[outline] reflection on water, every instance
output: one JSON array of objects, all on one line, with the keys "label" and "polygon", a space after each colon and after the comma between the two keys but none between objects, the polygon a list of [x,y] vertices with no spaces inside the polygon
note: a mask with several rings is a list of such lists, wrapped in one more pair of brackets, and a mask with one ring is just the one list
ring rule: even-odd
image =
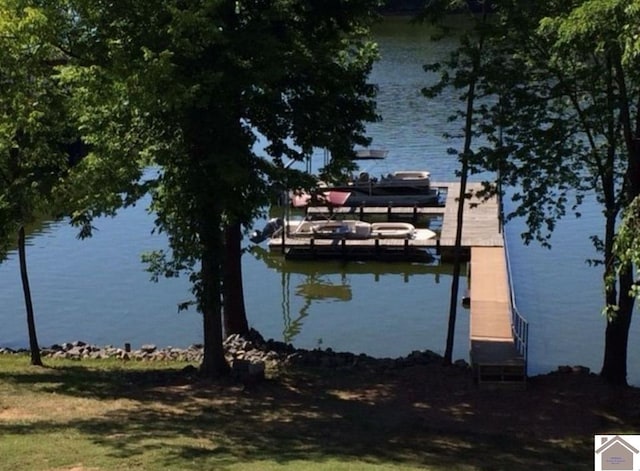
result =
[{"label": "reflection on water", "polygon": [[[430,281],[439,291],[446,292],[449,288],[449,281],[440,279],[452,274],[452,266],[448,264],[366,262],[322,261],[306,261],[286,260],[281,254],[270,252],[259,245],[250,248],[253,261],[279,277],[282,320],[282,340],[303,348],[315,348],[324,342],[317,326],[329,323],[326,335],[330,340],[332,348],[366,353],[375,356],[401,356],[412,350],[428,348],[438,351],[444,340],[440,338],[446,317],[445,296],[433,296],[434,289],[425,284]],[[467,345],[466,318],[460,323],[459,344]],[[371,341],[372,332],[385,323],[389,326],[374,334],[386,338],[382,342]],[[411,335],[407,335],[407,324],[415,322]],[[462,358],[467,357],[463,346],[457,353]],[[249,261],[254,272],[261,269]]]},{"label": "reflection on water", "polygon": [[[25,243],[26,247],[33,247],[39,237],[52,236],[60,222],[46,217],[48,216],[42,216],[25,225],[26,238]],[[7,243],[7,254],[0,254],[0,263],[17,255],[17,251],[18,247],[17,242],[18,237],[17,232],[11,235]],[[29,255],[27,250],[27,260]]]},{"label": "reflection on water", "polygon": [[295,294],[304,300],[303,305],[294,319],[291,315],[290,289],[291,281],[291,273],[286,271],[282,271],[283,289],[283,338],[285,342],[292,343],[300,332],[302,328],[303,321],[308,315],[313,302],[333,301],[346,302],[352,300],[352,291],[349,285],[346,275],[341,276],[340,283],[335,284],[329,279],[320,275],[311,274],[306,276],[306,279],[296,287]]},{"label": "reflection on water", "polygon": [[339,284],[335,284],[330,280],[318,275],[309,275],[305,281],[296,287],[296,295],[301,297],[310,302],[314,300],[332,300],[345,302],[352,300],[352,294],[351,289],[348,283],[348,279],[346,275],[342,274]]}]

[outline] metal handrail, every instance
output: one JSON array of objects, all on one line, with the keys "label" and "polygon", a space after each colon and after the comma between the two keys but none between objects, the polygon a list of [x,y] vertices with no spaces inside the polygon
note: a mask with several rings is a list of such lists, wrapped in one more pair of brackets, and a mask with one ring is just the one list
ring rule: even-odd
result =
[{"label": "metal handrail", "polygon": [[506,236],[503,229],[504,250],[506,258],[508,281],[510,294],[512,333],[518,353],[523,356],[525,364],[525,372],[527,367],[528,351],[528,335],[529,325],[527,320],[520,313],[517,307],[513,285],[513,281],[511,268],[511,264]]}]

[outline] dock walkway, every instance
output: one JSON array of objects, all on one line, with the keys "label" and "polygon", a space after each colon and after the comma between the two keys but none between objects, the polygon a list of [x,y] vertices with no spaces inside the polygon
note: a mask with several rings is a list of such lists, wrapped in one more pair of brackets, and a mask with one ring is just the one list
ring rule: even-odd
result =
[{"label": "dock walkway", "polygon": [[471,251],[470,286],[470,357],[479,385],[509,385],[523,386],[526,378],[526,359],[517,349],[512,326],[512,314],[511,295],[504,247],[473,247]]}]

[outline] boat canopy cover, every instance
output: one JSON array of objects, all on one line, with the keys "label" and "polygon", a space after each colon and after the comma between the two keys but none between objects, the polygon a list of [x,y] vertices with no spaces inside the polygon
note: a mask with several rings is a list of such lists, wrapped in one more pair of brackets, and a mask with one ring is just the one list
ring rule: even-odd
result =
[{"label": "boat canopy cover", "polygon": [[388,151],[379,149],[361,149],[356,151],[356,155],[355,160],[375,160],[384,159],[388,155]]}]

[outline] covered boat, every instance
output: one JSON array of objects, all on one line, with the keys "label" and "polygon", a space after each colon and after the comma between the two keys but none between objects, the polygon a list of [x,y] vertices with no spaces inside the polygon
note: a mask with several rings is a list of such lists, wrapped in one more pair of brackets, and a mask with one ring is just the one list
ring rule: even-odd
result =
[{"label": "covered boat", "polygon": [[[439,189],[431,187],[430,172],[423,170],[402,170],[388,173],[379,177],[372,176],[367,172],[363,172],[343,183],[330,185],[320,182],[316,191],[311,195],[307,195],[302,199],[294,200],[294,206],[304,206],[315,203],[336,206],[358,207],[363,206],[436,206],[441,204]],[[385,159],[387,151],[364,149],[356,153],[355,160]]]}]

